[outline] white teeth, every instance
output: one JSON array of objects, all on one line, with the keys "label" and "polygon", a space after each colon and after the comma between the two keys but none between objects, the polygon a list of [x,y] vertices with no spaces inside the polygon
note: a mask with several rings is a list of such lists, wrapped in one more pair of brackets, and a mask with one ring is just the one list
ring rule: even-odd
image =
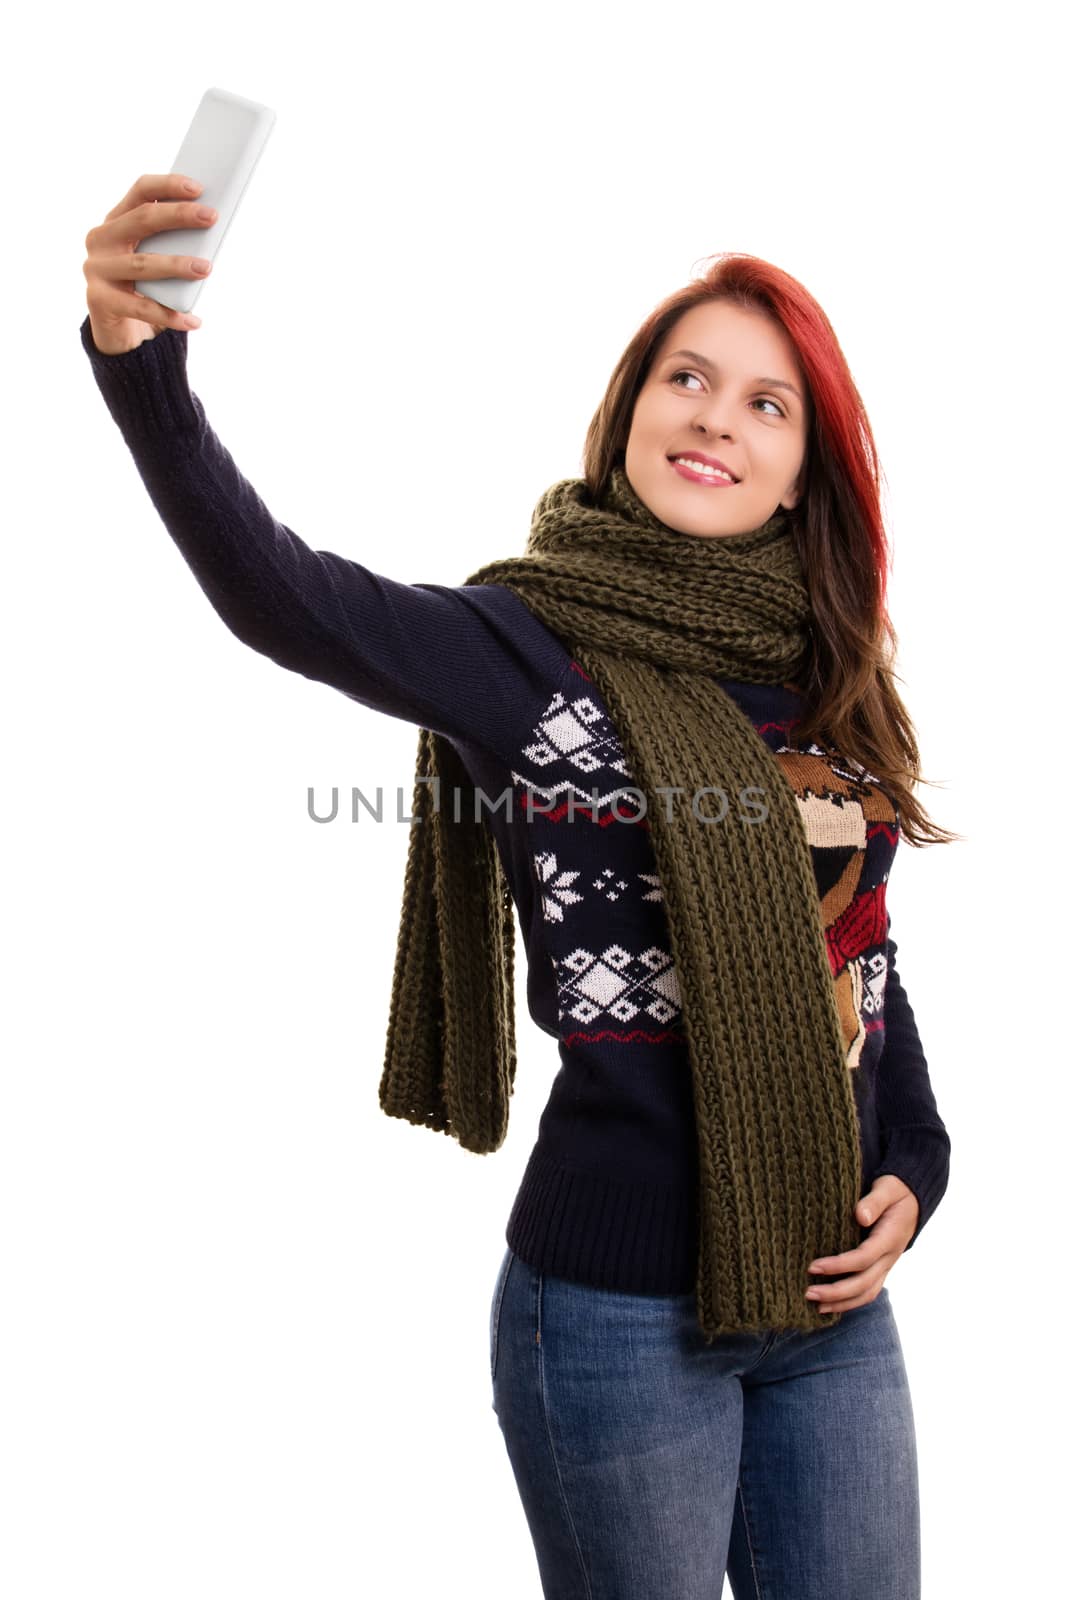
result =
[{"label": "white teeth", "polygon": [[707,476],[714,476],[730,483],[735,481],[728,473],[724,473],[713,467],[704,463],[692,460],[683,456],[675,458],[676,463],[682,463],[692,470],[699,472]]}]

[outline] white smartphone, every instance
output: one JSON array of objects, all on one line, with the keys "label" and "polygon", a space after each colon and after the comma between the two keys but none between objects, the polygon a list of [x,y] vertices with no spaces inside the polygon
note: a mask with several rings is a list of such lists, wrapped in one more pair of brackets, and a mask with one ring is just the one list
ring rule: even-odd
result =
[{"label": "white smartphone", "polygon": [[[213,86],[205,91],[170,171],[198,180],[203,186],[195,201],[216,208],[218,217],[208,228],[180,228],[164,230],[139,241],[138,250],[172,254],[191,254],[215,261],[224,238],[273,127],[276,115],[269,107]],[[135,289],[158,303],[181,312],[191,311],[207,279],[163,278],[136,282]]]}]

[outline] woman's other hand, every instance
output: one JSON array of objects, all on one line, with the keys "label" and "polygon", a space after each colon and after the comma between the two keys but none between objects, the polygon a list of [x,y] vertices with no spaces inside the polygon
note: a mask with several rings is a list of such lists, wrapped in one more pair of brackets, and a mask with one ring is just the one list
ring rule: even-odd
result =
[{"label": "woman's other hand", "polygon": [[863,1224],[874,1223],[867,1238],[854,1250],[819,1258],[808,1268],[811,1273],[848,1274],[835,1282],[820,1284],[808,1290],[808,1297],[817,1302],[820,1310],[835,1311],[849,1310],[873,1301],[880,1292],[889,1271],[902,1254],[913,1236],[919,1219],[919,1202],[913,1191],[896,1176],[884,1174],[875,1180],[869,1192],[857,1203],[856,1215]]}]

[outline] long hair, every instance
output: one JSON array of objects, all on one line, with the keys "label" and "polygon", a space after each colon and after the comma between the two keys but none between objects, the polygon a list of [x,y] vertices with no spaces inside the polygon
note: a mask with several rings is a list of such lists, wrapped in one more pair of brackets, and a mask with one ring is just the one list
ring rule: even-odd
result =
[{"label": "long hair", "polygon": [[882,472],[868,416],[830,322],[811,294],[791,275],[756,256],[722,252],[702,275],[666,298],[643,322],[620,357],[588,430],[583,453],[583,473],[595,499],[603,492],[613,466],[623,465],[636,399],[675,322],[691,307],[718,299],[771,314],[791,341],[808,386],[812,406],[798,507],[788,513],[812,604],[813,628],[804,688],[809,713],[791,732],[797,744],[819,740],[859,763],[884,784],[900,811],[901,834],[914,845],[950,842],[964,837],[934,823],[913,791],[922,777],[915,730],[894,685],[898,639],[885,605],[890,555],[880,507]]}]

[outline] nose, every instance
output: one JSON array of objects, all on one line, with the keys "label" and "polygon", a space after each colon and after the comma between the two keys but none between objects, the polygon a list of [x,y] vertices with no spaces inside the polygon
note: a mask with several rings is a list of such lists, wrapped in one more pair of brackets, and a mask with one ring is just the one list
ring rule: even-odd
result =
[{"label": "nose", "polygon": [[709,395],[702,407],[697,408],[694,417],[694,425],[705,433],[726,438],[733,438],[729,425],[728,406],[722,396]]}]

